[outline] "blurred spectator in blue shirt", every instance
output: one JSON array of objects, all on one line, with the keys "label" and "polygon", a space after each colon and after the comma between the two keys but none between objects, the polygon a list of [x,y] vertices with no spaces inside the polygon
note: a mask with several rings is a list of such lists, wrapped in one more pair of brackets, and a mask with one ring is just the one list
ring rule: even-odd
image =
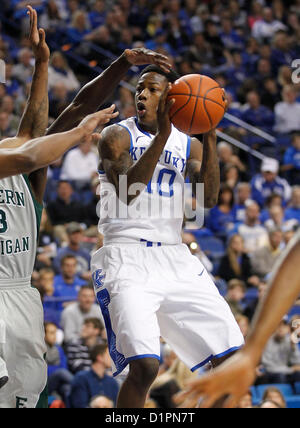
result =
[{"label": "blurred spectator in blue shirt", "polygon": [[73,14],[71,27],[67,30],[68,41],[73,44],[76,45],[80,44],[84,39],[86,35],[87,35],[91,32],[90,31],[87,14],[83,11],[79,10]]},{"label": "blurred spectator in blue shirt", "polygon": [[103,0],[96,0],[92,7],[92,11],[89,14],[89,18],[90,24],[92,29],[94,29],[104,24],[105,24],[106,12],[106,8],[105,1]]},{"label": "blurred spectator in blue shirt", "polygon": [[284,31],[278,31],[275,35],[273,40],[274,48],[272,51],[272,66],[275,73],[278,73],[279,68],[283,65],[287,65],[290,66],[295,58],[297,58],[297,54],[291,48],[291,42],[290,44],[291,39],[288,34]]},{"label": "blurred spectator in blue shirt", "polygon": [[257,175],[253,178],[251,182],[252,192],[252,198],[262,207],[264,206],[267,199],[271,194],[275,193],[281,196],[285,205],[290,201],[291,195],[291,188],[286,180],[278,176],[279,168],[279,162],[275,159],[270,158],[266,158],[262,163],[261,169],[261,173]]},{"label": "blurred spectator in blue shirt", "polygon": [[111,362],[107,344],[97,345],[92,349],[90,354],[92,362],[91,370],[78,373],[73,380],[70,398],[70,408],[87,408],[92,398],[97,395],[103,395],[111,399],[116,404],[119,388],[117,381],[109,375],[107,374],[107,370],[111,368]]},{"label": "blurred spectator in blue shirt", "polygon": [[246,213],[247,203],[251,198],[251,187],[249,183],[245,182],[242,182],[237,185],[236,192],[236,196],[235,194],[236,200],[235,205],[234,205],[236,213],[236,221],[239,222],[244,222],[246,217]]},{"label": "blurred spectator in blue shirt", "polygon": [[247,101],[250,107],[244,111],[242,115],[242,119],[247,122],[251,125],[270,133],[272,131],[274,124],[274,115],[272,111],[265,106],[261,105],[261,101],[259,93],[255,91],[250,91],[247,96]]},{"label": "blurred spectator in blue shirt", "polygon": [[236,220],[236,215],[234,207],[234,194],[232,189],[227,185],[222,184],[220,191],[219,198],[217,206],[210,210],[207,226],[211,231],[221,238],[225,238],[233,227]]},{"label": "blurred spectator in blue shirt", "polygon": [[230,50],[235,49],[243,49],[244,47],[244,41],[241,37],[233,28],[232,22],[230,18],[223,18],[221,24],[222,29],[221,27],[220,37],[226,49]]},{"label": "blurred spectator in blue shirt", "polygon": [[283,162],[282,171],[286,172],[289,178],[289,182],[293,185],[300,185],[300,133],[295,133],[292,138],[292,146],[287,149],[284,155]]},{"label": "blurred spectator in blue shirt", "polygon": [[86,285],[86,281],[83,280],[76,275],[77,267],[77,260],[75,256],[71,255],[65,255],[61,260],[61,274],[54,277],[54,290],[53,297],[61,298],[59,299],[61,300],[56,302],[56,310],[61,313],[64,308],[66,302],[73,302],[77,300],[78,296],[78,292],[82,285]]},{"label": "blurred spectator in blue shirt", "polygon": [[61,272],[61,262],[63,258],[67,255],[71,255],[76,258],[77,262],[77,269],[76,273],[85,280],[90,280],[91,278],[90,265],[91,257],[89,252],[82,248],[82,242],[84,237],[82,228],[80,224],[75,222],[71,222],[66,228],[67,233],[69,242],[67,246],[62,248],[58,251],[57,256],[54,260],[53,265],[56,272]]},{"label": "blurred spectator in blue shirt", "polygon": [[71,387],[71,383],[73,379],[73,375],[69,372],[67,363],[67,359],[63,350],[61,346],[57,345],[57,327],[54,323],[46,322],[44,326],[45,328],[45,339],[47,350],[46,356],[46,360],[48,367],[48,391],[50,395],[58,393],[61,397],[65,404],[70,393]]},{"label": "blurred spectator in blue shirt", "polygon": [[294,219],[298,221],[300,225],[300,186],[295,186],[292,191],[292,197],[291,202],[287,209],[286,208],[285,217],[286,220],[290,220]]}]

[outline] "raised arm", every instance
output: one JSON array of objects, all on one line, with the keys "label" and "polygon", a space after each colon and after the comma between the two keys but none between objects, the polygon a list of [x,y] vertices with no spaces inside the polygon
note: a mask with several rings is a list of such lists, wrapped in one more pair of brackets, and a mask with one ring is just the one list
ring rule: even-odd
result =
[{"label": "raised arm", "polygon": [[[169,113],[170,109],[173,104],[173,100],[167,101],[167,97],[170,86],[168,86],[161,97],[157,113],[158,119],[158,132],[148,148],[143,154],[139,160],[134,164],[129,153],[130,147],[130,138],[128,132],[123,128],[117,125],[113,125],[105,129],[102,134],[99,145],[99,152],[101,160],[101,166],[106,173],[109,180],[115,186],[118,196],[123,202],[128,204],[139,195],[132,196],[128,194],[129,189],[132,184],[140,183],[145,187],[147,186],[152,177],[158,161],[171,132],[171,123],[169,117]],[[127,195],[120,194],[120,176],[127,176]]]},{"label": "raised arm", "polygon": [[187,162],[187,172],[193,187],[194,194],[196,194],[196,183],[204,183],[204,200],[205,208],[212,208],[216,205],[218,198],[220,186],[220,171],[216,145],[217,139],[215,130],[213,130],[203,136],[203,145],[197,138],[192,138],[190,156]]},{"label": "raised arm", "polygon": [[43,168],[52,163],[63,155],[68,150],[79,143],[94,132],[97,126],[106,124],[113,118],[117,116],[118,112],[114,113],[115,106],[114,105],[109,108],[89,116],[82,121],[79,126],[68,132],[41,137],[27,142],[23,146],[16,149],[0,149],[0,179],[10,176],[22,174],[29,174],[39,168]]}]

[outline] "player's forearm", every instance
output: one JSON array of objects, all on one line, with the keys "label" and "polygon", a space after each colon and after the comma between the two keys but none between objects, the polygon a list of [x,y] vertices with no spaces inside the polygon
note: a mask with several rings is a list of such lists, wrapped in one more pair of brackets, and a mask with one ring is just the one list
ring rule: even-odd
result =
[{"label": "player's forearm", "polygon": [[28,142],[20,149],[20,153],[26,155],[30,161],[30,172],[46,167],[61,157],[66,151],[79,144],[80,140],[86,136],[86,131],[82,128],[79,127],[64,133],[56,134],[52,136],[47,136],[35,139]]},{"label": "player's forearm", "polygon": [[217,141],[215,131],[205,134],[203,140],[203,155],[201,169],[199,174],[194,177],[193,184],[202,183],[204,184],[204,202],[205,208],[213,208],[217,204],[220,187],[220,170],[218,157],[217,152],[217,147],[216,143]]},{"label": "player's forearm", "polygon": [[290,244],[289,248],[284,254],[284,260],[279,262],[276,272],[272,280],[267,294],[262,303],[257,310],[245,348],[245,352],[252,354],[253,358],[258,362],[269,338],[274,332],[282,319],[296,300],[300,292],[300,277],[299,273],[300,245],[299,234],[298,239]]},{"label": "player's forearm", "polygon": [[18,132],[18,137],[27,136],[30,138],[35,138],[44,135],[48,122],[48,112],[49,108],[48,97],[48,62],[41,62],[37,61],[35,65],[35,69],[32,82],[30,94],[23,116],[21,120]]},{"label": "player's forearm", "polygon": [[[131,186],[137,184],[142,185],[141,191],[146,187],[152,178],[155,169],[168,138],[167,136],[157,135],[153,140],[149,147],[135,164],[125,165],[123,162],[122,166],[110,170],[113,175],[112,177],[108,177],[114,184],[117,190],[118,195],[120,199],[128,204],[139,195],[137,194],[133,195],[129,194]],[[126,188],[121,185],[120,177],[121,175],[126,176]],[[126,195],[122,194],[123,189],[126,190]],[[109,171],[109,168],[105,169]]]},{"label": "player's forearm", "polygon": [[71,104],[59,117],[48,130],[47,135],[68,130],[78,125],[83,118],[88,115],[97,111],[108,99],[114,91],[131,66],[124,54],[104,70],[102,74],[84,86],[77,95]]}]

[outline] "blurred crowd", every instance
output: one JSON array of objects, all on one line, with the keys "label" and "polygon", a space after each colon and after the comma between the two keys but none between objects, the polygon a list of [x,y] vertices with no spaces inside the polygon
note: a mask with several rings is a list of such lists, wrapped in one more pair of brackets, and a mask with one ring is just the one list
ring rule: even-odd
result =
[{"label": "blurred crowd", "polygon": [[[182,238],[195,257],[199,257],[214,279],[219,290],[229,303],[245,336],[258,303],[264,295],[267,282],[280,255],[299,227],[300,214],[300,75],[291,64],[300,57],[300,1],[260,1],[134,0],[1,0],[0,57],[6,64],[6,84],[0,84],[0,138],[14,136],[29,93],[34,64],[27,38],[28,28],[26,5],[31,4],[39,12],[39,25],[45,29],[52,54],[49,69],[50,123],[58,117],[81,87],[108,65],[127,48],[144,46],[167,55],[179,75],[199,73],[215,78],[226,90],[229,103],[228,113],[237,119],[224,118],[219,127],[225,134],[245,144],[252,152],[241,150],[225,141],[217,142],[222,184],[217,206],[205,214],[205,226],[186,220]],[[33,282],[40,291],[44,303],[49,370],[49,385],[53,406],[88,407],[111,407],[115,405],[119,383],[108,375],[110,366],[103,319],[96,303],[91,280],[90,261],[92,253],[103,245],[97,229],[98,179],[98,152],[92,140],[83,146],[72,150],[50,167]],[[297,302],[268,345],[258,371],[258,383],[294,383],[300,380],[300,351],[290,338],[300,314],[300,307]],[[160,374],[147,401],[147,407],[177,407],[175,395],[192,376],[168,346],[162,342],[162,361]],[[122,120],[135,115],[134,89],[140,69],[132,68],[110,101],[116,102]],[[256,134],[244,126],[244,122],[260,130]],[[268,402],[267,394],[263,401]]]}]

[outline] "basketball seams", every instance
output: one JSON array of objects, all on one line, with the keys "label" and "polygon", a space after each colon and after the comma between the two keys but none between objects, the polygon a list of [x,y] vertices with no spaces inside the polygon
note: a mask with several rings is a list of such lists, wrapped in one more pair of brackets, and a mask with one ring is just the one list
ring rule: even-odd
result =
[{"label": "basketball seams", "polygon": [[[183,105],[174,112],[170,118],[171,121],[179,111],[180,112],[183,108],[185,108],[188,103],[190,102],[192,95],[192,89],[189,83],[184,79],[181,80],[188,86],[188,87],[190,91],[190,94],[184,94],[189,97],[185,104]],[[172,97],[174,94],[169,95]]]},{"label": "basketball seams", "polygon": [[[225,110],[224,106],[217,101],[206,97],[201,95],[190,94],[180,93],[172,93],[171,96],[189,96],[191,98],[200,98],[205,99],[216,104],[221,107]],[[212,89],[216,89],[218,88],[214,88]]]},{"label": "basketball seams", "polygon": [[198,89],[196,101],[194,106],[194,110],[192,116],[189,129],[188,134],[190,134],[194,119],[195,113],[197,108],[198,100],[200,98],[198,98],[200,91],[202,83],[203,78],[201,75],[200,78]]}]

